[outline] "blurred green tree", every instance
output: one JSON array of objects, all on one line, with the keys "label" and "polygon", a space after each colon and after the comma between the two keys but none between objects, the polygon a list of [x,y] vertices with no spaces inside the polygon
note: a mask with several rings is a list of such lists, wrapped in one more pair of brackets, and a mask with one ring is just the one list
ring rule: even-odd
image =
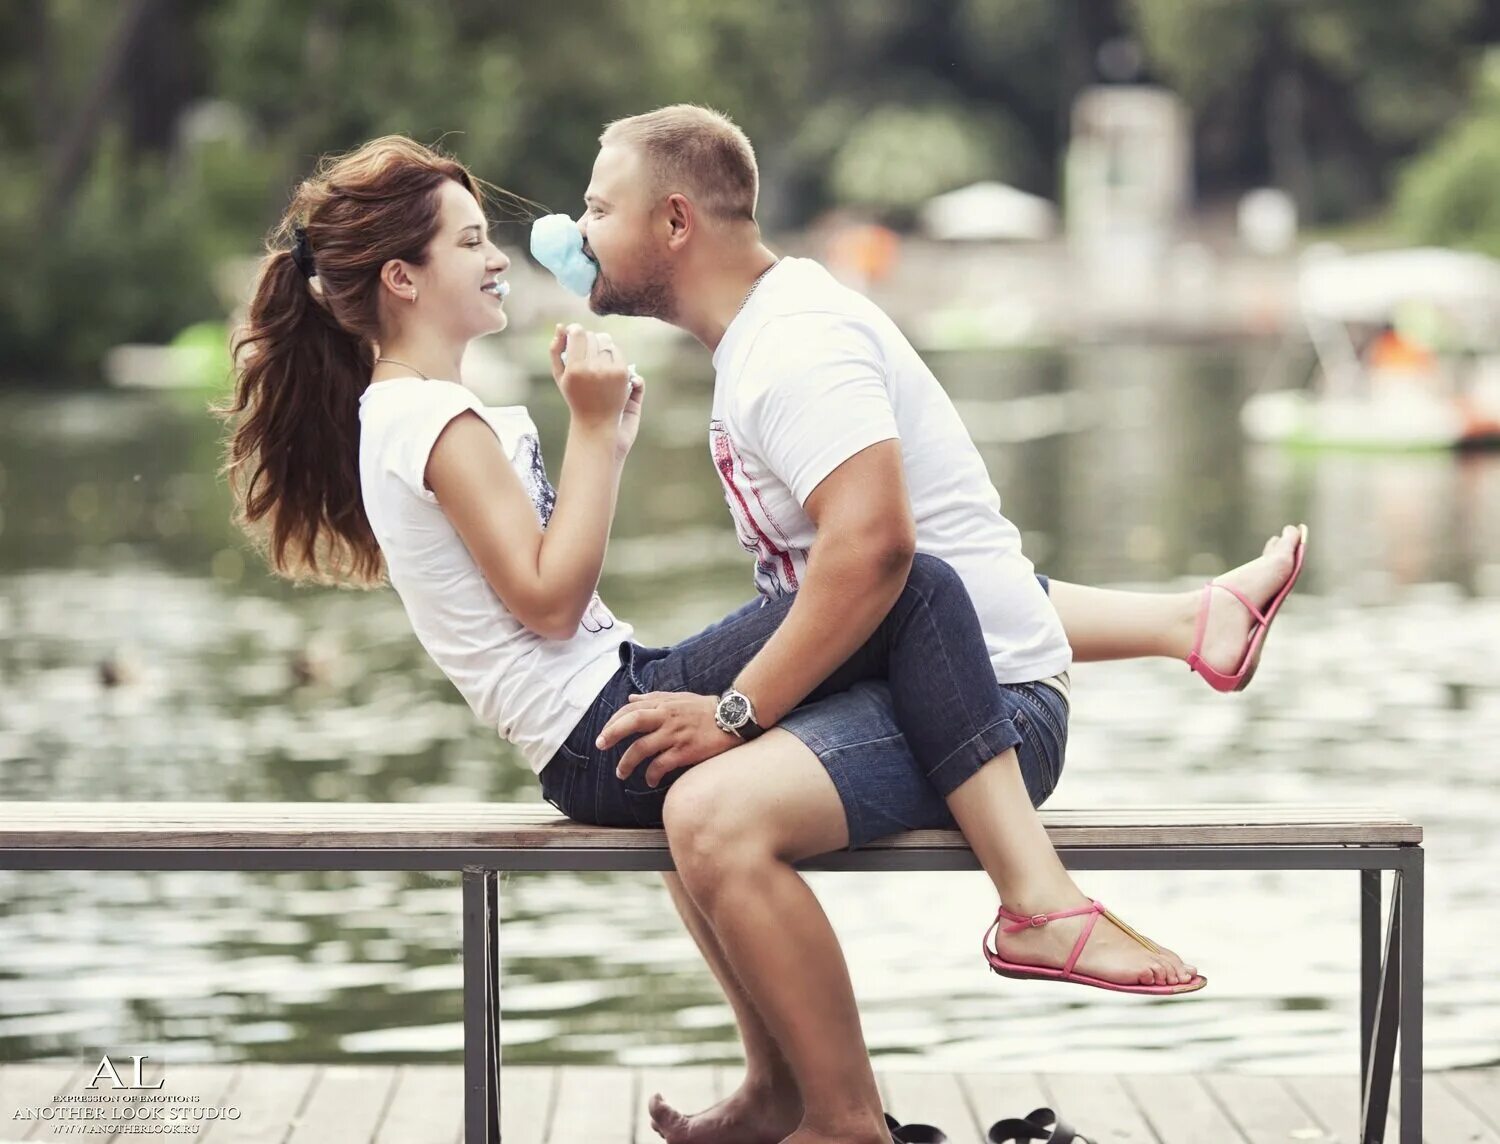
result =
[{"label": "blurred green tree", "polygon": [[1392,211],[1398,227],[1415,241],[1472,248],[1500,258],[1500,155],[1500,50],[1491,50],[1485,61],[1472,111],[1451,125],[1429,150],[1402,171]]},{"label": "blurred green tree", "polygon": [[1197,126],[1199,179],[1206,189],[1234,189],[1256,183],[1279,185],[1294,194],[1305,217],[1317,221],[1344,219],[1384,202],[1394,168],[1465,108],[1476,52],[1476,33],[1490,12],[1483,0],[1427,0],[1415,5],[1391,5],[1358,0],[1129,0],[1131,17],[1155,76],[1180,93],[1192,108]]},{"label": "blurred green tree", "polygon": [[[122,341],[167,340],[189,322],[223,315],[215,268],[227,255],[252,253],[315,156],[391,130],[446,144],[485,177],[553,210],[576,211],[600,128],[612,119],[678,100],[707,103],[733,114],[755,141],[763,172],[762,222],[773,231],[802,224],[829,206],[847,204],[900,223],[924,196],[987,176],[1054,196],[1075,93],[1098,80],[1163,82],[1180,91],[1194,112],[1200,184],[1210,195],[1272,181],[1293,191],[1310,219],[1343,219],[1383,202],[1395,170],[1465,111],[1481,42],[1500,36],[1500,0],[1432,0],[1398,7],[1358,0],[836,0],[812,4],[781,0],[555,0],[545,5],[487,0],[116,0],[14,0],[0,7],[0,248],[10,272],[0,282],[0,377],[94,376],[103,350]],[[1484,126],[1448,147],[1480,153]],[[521,244],[519,226],[501,237]]]}]

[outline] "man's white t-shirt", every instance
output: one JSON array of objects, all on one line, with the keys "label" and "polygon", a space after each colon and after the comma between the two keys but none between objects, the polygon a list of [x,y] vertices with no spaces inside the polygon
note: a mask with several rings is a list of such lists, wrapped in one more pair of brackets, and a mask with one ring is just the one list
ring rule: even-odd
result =
[{"label": "man's white t-shirt", "polygon": [[404,378],[371,383],[360,398],[359,470],[364,507],[385,558],[388,574],[421,644],[480,719],[517,747],[533,770],[539,774],[620,665],[618,648],[633,635],[631,626],[616,619],[596,595],[572,638],[549,641],[529,630],[511,614],[491,587],[424,480],[432,447],[450,420],[469,409],[491,426],[533,502],[545,529],[556,497],[543,466],[536,427],[524,407],[484,407],[469,389],[451,381]]},{"label": "man's white t-shirt", "polygon": [[785,257],[764,276],[728,328],[713,357],[716,374],[709,447],[743,546],[755,556],[757,589],[771,599],[798,590],[817,531],[802,506],[820,482],[847,459],[877,442],[899,438],[919,550],[945,560],[959,572],[979,614],[997,679],[1006,684],[1054,677],[1068,668],[1072,655],[1059,619],[1022,551],[1019,532],[1001,513],[999,498],[976,447],[944,389],[894,323],[871,301],[838,283],[818,262]]}]

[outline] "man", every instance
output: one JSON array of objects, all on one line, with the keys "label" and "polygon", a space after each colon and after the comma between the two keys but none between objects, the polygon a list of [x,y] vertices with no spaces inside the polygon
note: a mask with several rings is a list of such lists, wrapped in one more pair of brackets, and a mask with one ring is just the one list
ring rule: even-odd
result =
[{"label": "man", "polygon": [[[987,871],[1049,846],[1031,808],[1052,785],[1022,772],[1010,749],[938,799],[887,775],[880,790],[861,788],[860,751],[901,739],[881,687],[863,685],[788,716],[774,752],[768,735],[715,759],[743,735],[776,721],[866,640],[899,594],[916,549],[944,558],[961,573],[979,614],[999,683],[1066,692],[1070,637],[1087,642],[1091,658],[1195,652],[1222,671],[1245,665],[1249,617],[1237,607],[1214,607],[1195,645],[1199,597],[1136,595],[1053,584],[1052,602],[1034,576],[975,447],[938,382],[885,315],[805,259],[779,259],[762,243],[755,218],[758,178],[751,144],[727,118],[705,109],[680,105],[614,123],[603,134],[579,227],[599,271],[589,302],[595,312],[655,317],[684,328],[713,353],[716,375],[709,446],[742,542],[754,557],[756,586],[766,597],[797,593],[785,622],[736,680],[733,696],[649,695],[615,716],[600,745],[640,734],[620,763],[625,773],[649,758],[648,780],[690,765],[668,793],[664,815],[678,873],[667,878],[670,894],[735,1009],[746,1051],[747,1077],[734,1096],[704,1113],[686,1117],[656,1096],[651,1111],[657,1130],[672,1144],[886,1140],[847,971],[827,918],[791,863],[907,826],[960,826]],[[1083,955],[1100,978],[1186,986],[1194,972],[1169,951],[1152,951],[1102,919]],[[1289,575],[1297,538],[1290,528],[1268,545],[1266,555],[1220,580],[1263,607]],[[1076,919],[1007,938],[1027,963],[1062,965],[1084,923]],[[1084,901],[1051,856],[1009,909],[1033,912]],[[1028,813],[1009,821],[990,812],[1018,796]],[[1076,631],[1065,629],[1053,604],[1069,606]]]}]

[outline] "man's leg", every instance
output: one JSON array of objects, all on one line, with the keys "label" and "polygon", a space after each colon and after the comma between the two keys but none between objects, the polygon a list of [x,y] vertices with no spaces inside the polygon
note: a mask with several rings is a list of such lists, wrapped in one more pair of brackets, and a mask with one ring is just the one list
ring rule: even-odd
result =
[{"label": "man's leg", "polygon": [[846,847],[850,836],[840,795],[816,756],[789,733],[773,729],[759,740],[694,767],[677,781],[666,798],[665,824],[681,883],[712,928],[728,963],[790,1067],[804,1103],[800,1124],[790,1126],[680,1118],[658,1125],[670,1144],[762,1144],[810,1144],[831,1140],[856,1144],[889,1142],[847,969],[834,932],[815,896],[792,864],[797,860]]},{"label": "man's leg", "polygon": [[723,990],[735,1016],[746,1059],[746,1074],[739,1088],[725,1100],[690,1118],[667,1106],[659,1094],[653,1094],[649,1110],[659,1133],[675,1138],[672,1134],[683,1135],[693,1122],[745,1124],[754,1116],[765,1123],[768,1132],[785,1125],[788,1133],[802,1119],[802,1101],[788,1061],[742,983],[738,980],[714,931],[676,873],[663,874],[668,891],[686,927]]},{"label": "man's leg", "polygon": [[[1199,609],[1204,596],[1201,587],[1185,592],[1157,593],[1101,589],[1052,580],[1048,590],[1077,662],[1160,656],[1185,660],[1193,648]],[[1214,578],[1219,582],[1235,587],[1263,609],[1291,574],[1298,529],[1290,525],[1268,541],[1260,557]],[[1228,672],[1237,668],[1253,620],[1245,608],[1225,592],[1215,592],[1212,599],[1204,641],[1203,657],[1213,668]]]},{"label": "man's leg", "polygon": [[[1038,820],[1014,749],[984,758],[989,735],[974,735],[972,763],[954,774],[948,804],[917,764],[894,719],[890,689],[884,684],[863,683],[791,713],[784,730],[818,749],[802,753],[802,768],[822,767],[816,780],[798,771],[796,751],[774,766],[758,753],[776,743],[781,730],[684,773],[666,798],[666,826],[684,886],[714,932],[751,1007],[783,1052],[804,1102],[804,1130],[847,1112],[848,1071],[868,1069],[837,944],[826,954],[835,967],[810,965],[811,979],[801,979],[800,949],[817,950],[816,931],[831,939],[826,920],[808,895],[812,918],[782,926],[781,912],[796,918],[796,893],[807,889],[788,864],[798,858],[907,829],[948,825],[960,818],[1003,900],[1036,912],[1066,909],[1087,900],[1068,877]],[[1105,921],[1099,921],[1079,968],[1121,982],[1185,984],[1194,972],[1173,955],[1148,952]],[[770,1144],[783,1138],[774,1128],[722,1107],[686,1118],[659,1100],[653,1102],[654,1122],[670,1144]],[[1005,941],[1003,952],[1014,960],[1059,966],[1065,961],[1080,922],[1069,920]],[[819,1005],[848,1006],[845,1020],[819,1011]],[[786,1111],[780,1129],[791,1131],[791,1114]]]}]

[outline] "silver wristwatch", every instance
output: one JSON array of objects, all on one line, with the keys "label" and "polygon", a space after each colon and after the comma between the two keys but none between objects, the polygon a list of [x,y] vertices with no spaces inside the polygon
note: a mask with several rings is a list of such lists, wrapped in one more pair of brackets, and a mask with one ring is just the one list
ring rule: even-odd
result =
[{"label": "silver wristwatch", "polygon": [[755,720],[755,713],[749,697],[731,687],[724,692],[720,698],[715,712],[715,722],[720,729],[749,742],[765,731]]}]

